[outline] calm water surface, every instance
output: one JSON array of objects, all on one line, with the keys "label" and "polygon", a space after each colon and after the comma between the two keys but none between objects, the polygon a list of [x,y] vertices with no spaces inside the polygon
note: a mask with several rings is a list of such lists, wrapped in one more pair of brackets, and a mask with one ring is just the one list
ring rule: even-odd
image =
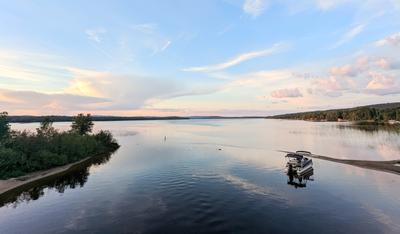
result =
[{"label": "calm water surface", "polygon": [[[111,129],[122,147],[111,156],[99,157],[63,175],[41,181],[0,197],[0,233],[307,233],[400,233],[400,176],[392,174],[314,159],[314,179],[307,182],[305,187],[298,187],[288,184],[288,176],[284,173],[285,159],[277,150],[308,150],[314,153],[341,158],[380,160],[400,159],[400,142],[399,133],[395,131],[365,131],[336,123],[314,123],[310,122],[255,119],[243,120],[202,120],[95,122],[96,129]],[[13,129],[34,129],[38,124],[14,124]],[[69,123],[56,123],[56,128],[67,129]]]}]

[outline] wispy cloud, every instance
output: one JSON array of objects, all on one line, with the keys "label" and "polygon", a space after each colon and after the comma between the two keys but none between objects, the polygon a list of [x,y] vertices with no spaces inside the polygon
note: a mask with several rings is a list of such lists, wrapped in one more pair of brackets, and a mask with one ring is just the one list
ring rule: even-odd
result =
[{"label": "wispy cloud", "polygon": [[243,6],[243,11],[248,14],[254,17],[256,17],[262,14],[267,7],[267,5],[268,5],[266,0],[245,0]]},{"label": "wispy cloud", "polygon": [[254,51],[242,54],[239,55],[225,62],[219,64],[196,67],[194,67],[184,68],[183,71],[194,72],[213,72],[223,70],[241,63],[255,58],[262,57],[274,54],[282,51],[287,48],[287,45],[283,43],[278,43],[276,44],[275,44],[271,47],[267,49],[258,51]]},{"label": "wispy cloud", "polygon": [[342,36],[340,40],[333,45],[332,49],[342,46],[344,44],[349,42],[358,35],[365,29],[366,25],[364,24],[358,24],[353,27]]},{"label": "wispy cloud", "polygon": [[152,23],[145,23],[141,24],[137,24],[133,25],[130,27],[134,33],[134,38],[128,39],[130,40],[134,39],[134,42],[139,45],[140,45],[144,48],[149,49],[152,51],[151,56],[155,55],[164,51],[171,45],[172,41],[160,31],[159,26],[158,24]]},{"label": "wispy cloud", "polygon": [[[46,88],[60,82],[68,76],[62,66],[57,63],[63,60],[61,57],[54,55],[39,53],[32,53],[25,51],[25,52],[14,50],[6,50],[0,49],[0,88],[11,88],[24,89],[35,87]],[[43,83],[47,83],[49,85],[43,85]]]},{"label": "wispy cloud", "polygon": [[347,2],[351,2],[348,0],[315,0],[315,4],[318,9],[325,10],[329,10],[334,8]]},{"label": "wispy cloud", "polygon": [[298,88],[295,88],[291,89],[283,89],[275,90],[272,92],[271,93],[271,97],[276,98],[290,98],[301,97],[303,96],[299,89]]},{"label": "wispy cloud", "polygon": [[157,24],[151,23],[145,23],[141,24],[136,24],[131,26],[132,29],[135,30],[139,31],[143,33],[147,33],[149,34],[153,33],[157,30],[158,26]]},{"label": "wispy cloud", "polygon": [[162,46],[160,50],[163,51],[167,49],[171,44],[171,42],[169,39],[168,42],[167,40],[163,46]]},{"label": "wispy cloud", "polygon": [[87,29],[85,32],[86,36],[87,34],[88,39],[93,41],[97,43],[103,42],[102,41],[102,35],[106,33],[107,31],[103,28],[97,28],[93,29]]}]

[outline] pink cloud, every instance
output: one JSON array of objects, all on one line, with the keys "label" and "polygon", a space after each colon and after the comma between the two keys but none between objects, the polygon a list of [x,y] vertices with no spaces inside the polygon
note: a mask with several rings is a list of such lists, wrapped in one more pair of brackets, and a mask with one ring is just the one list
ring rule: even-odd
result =
[{"label": "pink cloud", "polygon": [[93,110],[98,105],[108,104],[111,100],[104,98],[100,98],[91,96],[77,95],[61,93],[49,94],[31,91],[18,91],[14,90],[0,89],[0,111],[8,111],[13,114],[21,113],[24,114],[47,114],[68,113],[72,111],[86,111]]},{"label": "pink cloud", "polygon": [[400,32],[393,34],[376,42],[376,45],[379,46],[389,45],[396,46],[400,45]]},{"label": "pink cloud", "polygon": [[336,76],[352,76],[356,75],[356,72],[353,67],[349,64],[339,67],[332,67],[330,71],[330,74]]},{"label": "pink cloud", "polygon": [[271,93],[271,97],[276,98],[290,98],[301,97],[303,96],[299,89],[298,88],[295,88],[291,89],[282,89],[276,90],[272,92]]},{"label": "pink cloud", "polygon": [[326,79],[317,80],[315,83],[317,87],[317,89],[328,91],[339,91],[343,89],[342,85],[340,83],[335,76],[332,76]]},{"label": "pink cloud", "polygon": [[389,89],[393,87],[395,83],[394,80],[394,78],[390,76],[386,76],[380,73],[372,72],[369,73],[369,74],[372,78],[372,80],[368,83],[367,88],[368,89],[374,90],[379,89]]},{"label": "pink cloud", "polygon": [[330,70],[330,74],[334,76],[356,76],[368,70],[369,68],[370,62],[370,58],[366,56],[362,56],[357,59],[354,63],[341,66],[337,67],[332,67]]},{"label": "pink cloud", "polygon": [[387,59],[383,58],[379,58],[381,59],[376,60],[376,62],[375,62],[377,66],[381,68],[386,70],[387,69],[391,68],[391,64],[390,63]]},{"label": "pink cloud", "polygon": [[357,81],[356,83],[353,79],[343,77],[339,78],[335,76],[331,76],[329,77],[324,79],[316,80],[313,84],[315,88],[310,92],[313,93],[319,93],[328,96],[332,97],[336,97],[341,96],[343,91],[356,89],[357,85]]}]

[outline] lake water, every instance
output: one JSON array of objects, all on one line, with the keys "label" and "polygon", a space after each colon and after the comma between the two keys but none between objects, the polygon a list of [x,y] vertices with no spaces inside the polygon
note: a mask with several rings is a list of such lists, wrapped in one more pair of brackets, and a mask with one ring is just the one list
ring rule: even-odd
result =
[{"label": "lake water", "polygon": [[[367,131],[351,127],[347,124],[257,119],[239,119],[235,120],[196,120],[96,122],[95,129],[110,129],[122,147],[111,156],[99,157],[65,174],[39,182],[0,197],[0,233],[307,233],[400,233],[400,176],[388,173],[314,159],[314,175],[301,186],[289,182],[284,170],[286,161],[280,150],[307,150],[317,154],[341,158],[377,160],[400,159],[400,138],[398,132],[381,130]],[[39,124],[13,124],[13,129],[35,129]],[[56,123],[56,128],[67,129],[70,123]]]}]

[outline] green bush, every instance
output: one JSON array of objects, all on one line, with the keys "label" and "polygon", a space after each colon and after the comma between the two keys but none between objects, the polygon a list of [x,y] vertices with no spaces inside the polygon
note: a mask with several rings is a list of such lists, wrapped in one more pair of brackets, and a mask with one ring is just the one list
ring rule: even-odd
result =
[{"label": "green bush", "polygon": [[111,133],[112,132],[106,131],[101,130],[100,132],[99,132],[94,136],[97,142],[101,144],[101,145],[112,149],[119,145],[118,144]]},{"label": "green bush", "polygon": [[[91,131],[86,131],[83,135],[80,131],[73,130],[66,132],[58,132],[52,126],[52,122],[46,119],[37,130],[35,133],[24,131],[12,131],[7,138],[7,140],[3,140],[0,145],[0,179],[4,179],[23,175],[34,171],[48,169],[57,166],[59,166],[78,161],[87,157],[115,151],[119,146],[115,139],[109,131],[101,131],[96,134],[87,134]],[[93,124],[90,124],[90,130]]]},{"label": "green bush", "polygon": [[9,135],[10,131],[10,125],[7,118],[8,117],[8,113],[6,112],[1,112],[0,115],[0,143],[6,139]]},{"label": "green bush", "polygon": [[26,161],[26,156],[22,153],[8,148],[0,147],[0,179],[4,179],[9,177],[13,177],[20,176],[24,174],[25,164],[27,160]]},{"label": "green bush", "polygon": [[64,165],[68,163],[68,159],[67,155],[63,154],[59,154],[51,152],[47,150],[42,150],[34,154],[34,160],[39,166],[38,170],[39,169],[43,169],[51,167]]}]

